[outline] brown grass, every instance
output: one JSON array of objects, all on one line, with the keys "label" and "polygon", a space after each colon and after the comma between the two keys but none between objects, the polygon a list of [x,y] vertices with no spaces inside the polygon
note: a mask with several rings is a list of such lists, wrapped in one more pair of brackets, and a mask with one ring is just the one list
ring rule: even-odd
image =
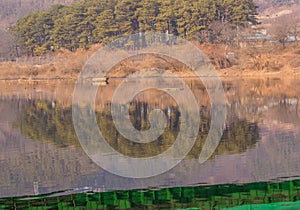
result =
[{"label": "brown grass", "polygon": [[[251,47],[240,49],[235,49],[221,45],[213,45],[209,44],[201,45],[194,43],[201,50],[206,54],[218,71],[220,75],[233,76],[253,75],[276,74],[298,74],[300,71],[300,52],[299,47],[293,45],[283,48],[280,46],[273,46],[258,48]],[[32,65],[24,63],[6,62],[0,64],[0,79],[61,79],[76,79],[83,66],[89,57],[102,46],[96,45],[89,50],[79,50],[75,52],[71,52],[63,49],[53,55],[55,57],[54,61],[41,65]],[[149,55],[145,56],[138,56],[121,62],[107,74],[111,77],[125,77],[132,73],[142,69],[151,68],[164,69],[181,76],[190,76],[194,74],[183,64],[175,60],[162,56]],[[234,57],[228,55],[228,53],[234,53]]]},{"label": "brown grass", "polygon": [[18,79],[22,78],[31,79],[35,78],[38,79],[54,79],[52,78],[61,79],[73,79],[77,78],[78,74],[81,70],[87,59],[96,51],[102,46],[99,45],[94,45],[89,51],[81,49],[74,52],[70,52],[69,50],[63,49],[52,55],[51,56],[52,60],[47,63],[40,65],[33,65],[28,63],[24,63],[8,62],[0,63],[0,79]]}]

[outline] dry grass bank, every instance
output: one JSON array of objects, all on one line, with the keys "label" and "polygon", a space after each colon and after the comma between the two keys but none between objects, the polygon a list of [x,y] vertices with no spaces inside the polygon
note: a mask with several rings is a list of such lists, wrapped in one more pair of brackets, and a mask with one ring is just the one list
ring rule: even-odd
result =
[{"label": "dry grass bank", "polygon": [[[300,51],[299,46],[291,45],[285,48],[278,46],[265,46],[259,48],[249,47],[241,49],[234,49],[221,45],[214,45],[210,44],[200,45],[195,43],[210,59],[218,71],[220,76],[252,76],[275,75],[295,75],[300,73]],[[0,64],[0,79],[26,79],[30,80],[35,79],[76,79],[83,66],[89,57],[102,46],[97,45],[88,50],[79,50],[75,52],[71,52],[66,50],[62,50],[52,55],[54,58],[51,62],[40,65],[34,65],[26,63],[6,62]],[[113,77],[124,77],[133,72],[147,68],[158,68],[172,71],[181,76],[190,76],[194,74],[184,65],[176,61],[166,57],[160,56],[143,56],[121,62],[111,70],[108,76]]]},{"label": "dry grass bank", "polygon": [[38,65],[32,64],[30,59],[23,59],[29,62],[6,62],[0,63],[0,79],[4,80],[7,79],[69,79],[76,79],[83,66],[88,58],[102,46],[96,45],[89,50],[85,50],[81,49],[75,52],[71,52],[67,50],[63,49],[54,54],[49,55],[50,58],[48,62],[43,59],[43,64]]}]

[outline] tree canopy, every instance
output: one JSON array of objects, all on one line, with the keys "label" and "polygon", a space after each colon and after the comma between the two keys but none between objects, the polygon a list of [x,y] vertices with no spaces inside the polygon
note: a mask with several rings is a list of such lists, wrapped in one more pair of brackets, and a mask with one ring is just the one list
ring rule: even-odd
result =
[{"label": "tree canopy", "polygon": [[61,48],[66,48],[70,50],[75,50],[79,48],[88,48],[92,45],[98,43],[104,43],[119,36],[148,31],[153,31],[172,34],[188,39],[202,39],[204,34],[208,35],[212,23],[218,22],[228,25],[233,29],[242,27],[246,27],[250,24],[256,24],[257,7],[253,0],[108,0],[85,0],[73,4],[69,6],[57,5],[52,6],[49,10],[33,12],[23,18],[19,19],[16,25],[10,29],[19,39],[20,44],[29,54],[38,55]]}]

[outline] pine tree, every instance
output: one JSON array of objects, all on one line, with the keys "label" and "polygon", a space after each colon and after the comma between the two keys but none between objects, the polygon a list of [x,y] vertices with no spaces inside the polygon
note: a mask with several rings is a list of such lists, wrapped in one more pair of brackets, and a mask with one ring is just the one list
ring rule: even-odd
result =
[{"label": "pine tree", "polygon": [[108,9],[104,11],[97,17],[96,22],[96,27],[94,31],[93,32],[93,36],[96,43],[105,43],[111,40],[118,35],[119,31],[119,29],[115,20],[115,15],[113,10],[112,9]]},{"label": "pine tree", "polygon": [[52,35],[57,48],[63,47],[73,51],[81,47],[81,48],[85,47],[88,43],[88,28],[86,20],[86,9],[83,3],[79,1],[79,3],[74,4],[63,11],[62,17],[57,19],[55,22],[55,28],[53,31]]},{"label": "pine tree", "polygon": [[158,0],[141,0],[138,7],[136,11],[136,15],[138,18],[138,22],[139,30],[143,32],[148,31],[154,31],[156,28],[156,23],[157,17],[159,10],[159,5],[157,1]]},{"label": "pine tree", "polygon": [[43,42],[43,35],[42,30],[39,19],[41,16],[41,12],[34,12],[36,13],[32,13],[25,17],[19,20],[16,26],[12,28],[13,32],[18,35],[19,40],[21,47],[25,48],[28,54],[34,55],[35,48],[39,46],[42,46]]},{"label": "pine tree", "polygon": [[140,0],[119,0],[115,8],[115,16],[116,22],[118,26],[120,35],[126,35],[133,34],[138,32],[138,20],[136,15],[136,11],[138,7],[139,4],[138,4]]},{"label": "pine tree", "polygon": [[[29,54],[38,55],[50,50],[62,48],[66,48],[70,50],[75,50],[79,48],[88,48],[95,43],[104,43],[113,39],[119,36],[124,36],[141,32],[152,31],[171,34],[189,39],[195,38],[202,41],[205,41],[212,37],[221,36],[215,29],[213,33],[211,26],[226,25],[226,34],[233,33],[237,34],[235,40],[238,36],[240,28],[246,27],[250,24],[257,24],[257,7],[253,0],[148,0],[85,0],[73,4],[69,6],[56,5],[46,11],[34,12],[19,20],[16,25],[11,30],[19,39],[21,46],[26,49]],[[222,38],[218,40],[226,40]]]},{"label": "pine tree", "polygon": [[190,0],[183,1],[181,0],[175,0],[173,8],[176,19],[176,29],[179,35],[185,38],[186,38],[189,33],[189,32],[193,26],[191,25],[192,13],[192,6],[193,8],[192,1]]},{"label": "pine tree", "polygon": [[164,33],[167,32],[171,34],[178,35],[177,28],[176,18],[174,10],[174,5],[175,1],[173,0],[158,0],[159,4],[159,13],[157,17],[156,26],[157,31]]}]

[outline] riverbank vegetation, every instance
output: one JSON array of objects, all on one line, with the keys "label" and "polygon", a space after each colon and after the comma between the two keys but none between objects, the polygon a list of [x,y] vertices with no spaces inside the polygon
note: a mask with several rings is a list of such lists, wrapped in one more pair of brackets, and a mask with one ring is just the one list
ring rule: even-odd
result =
[{"label": "riverbank vegetation", "polygon": [[[262,47],[251,47],[240,49],[233,48],[218,44],[201,44],[195,43],[208,57],[218,71],[219,76],[250,76],[277,75],[295,75],[299,74],[300,66],[300,56],[299,47],[295,45],[286,46],[284,49],[280,46],[271,46],[267,45]],[[95,51],[101,48],[101,45],[94,45],[90,50],[79,49],[74,52],[63,49],[53,53],[37,57],[28,57],[20,58],[15,62],[4,62],[0,63],[0,79],[4,80],[19,79],[33,80],[34,79],[69,79],[76,80],[86,61]],[[108,72],[108,77],[127,77],[128,73],[138,71],[139,69],[150,68],[167,69],[179,76],[190,76],[191,71],[184,68],[182,64],[169,59],[152,56],[148,56],[143,60],[131,60],[123,61]]]},{"label": "riverbank vegetation", "polygon": [[[35,11],[19,19],[15,25],[10,28],[9,35],[4,31],[0,31],[5,35],[0,42],[10,46],[0,51],[0,55],[5,54],[10,62],[0,62],[1,79],[22,78],[76,78],[84,64],[91,54],[108,42],[121,36],[143,32],[156,32],[172,34],[191,41],[201,49],[209,58],[222,75],[236,75],[243,74],[244,70],[267,72],[286,72],[297,73],[300,67],[298,47],[300,19],[296,16],[291,15],[265,20],[261,24],[261,19],[258,13],[259,9],[256,3],[261,1],[247,0],[218,0],[214,1],[208,0],[122,0],[84,0],[68,5],[55,4],[47,10]],[[125,67],[130,70],[142,67],[136,64],[132,65],[127,63]],[[278,1],[274,0],[272,5],[283,5]],[[121,73],[109,75],[119,77],[125,74]],[[168,64],[158,66],[164,68]],[[182,70],[174,69],[177,73]]]}]

